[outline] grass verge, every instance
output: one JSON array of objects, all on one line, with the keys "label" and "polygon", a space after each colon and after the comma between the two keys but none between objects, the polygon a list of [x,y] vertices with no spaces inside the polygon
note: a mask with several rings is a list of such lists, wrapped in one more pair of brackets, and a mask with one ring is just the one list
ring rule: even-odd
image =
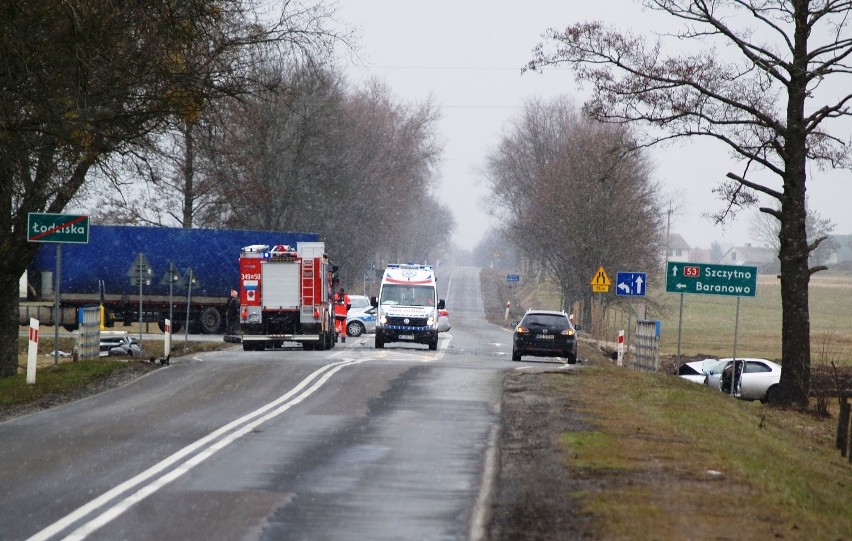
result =
[{"label": "grass verge", "polygon": [[[98,358],[99,360],[73,361],[68,357],[60,357],[60,364],[55,364],[53,353],[40,353],[35,383],[31,385],[26,383],[27,348],[28,344],[27,338],[20,338],[19,343],[19,373],[15,376],[0,379],[0,409],[38,402],[53,397],[73,397],[86,395],[85,388],[94,386],[100,381],[126,373],[143,373],[158,366],[147,361],[148,357],[139,358],[115,356]],[[207,351],[213,351],[233,347],[233,344],[222,342],[188,342],[173,346],[172,358]],[[39,344],[42,352],[53,352],[53,338],[42,338]],[[60,338],[60,351],[72,351],[74,344],[74,338]]]},{"label": "grass verge", "polygon": [[852,539],[852,515],[847,507],[852,499],[852,466],[833,446],[837,419],[823,419],[798,411],[770,408],[762,404],[733,400],[710,389],[666,375],[641,373],[603,363],[574,373],[549,375],[554,392],[573,397],[571,403],[592,420],[592,430],[560,434],[566,464],[576,478],[587,480],[575,495],[582,503],[582,512],[591,514],[604,539],[647,539],[650,531],[655,539]]}]

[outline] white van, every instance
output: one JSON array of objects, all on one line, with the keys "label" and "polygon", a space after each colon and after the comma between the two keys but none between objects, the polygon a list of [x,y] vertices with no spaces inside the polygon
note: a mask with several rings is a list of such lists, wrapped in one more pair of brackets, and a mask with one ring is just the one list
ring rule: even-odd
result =
[{"label": "white van", "polygon": [[375,347],[379,349],[383,348],[385,343],[394,342],[407,342],[425,344],[432,350],[437,350],[439,310],[444,308],[445,301],[437,298],[437,285],[434,270],[430,265],[398,264],[389,264],[384,272],[378,297],[371,297],[371,304],[377,308]]}]

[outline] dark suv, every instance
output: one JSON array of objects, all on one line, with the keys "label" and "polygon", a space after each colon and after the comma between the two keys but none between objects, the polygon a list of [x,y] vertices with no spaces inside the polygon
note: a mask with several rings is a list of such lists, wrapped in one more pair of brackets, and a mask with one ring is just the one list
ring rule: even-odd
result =
[{"label": "dark suv", "polygon": [[569,315],[562,311],[538,310],[529,310],[515,327],[513,341],[512,361],[520,361],[522,355],[549,356],[566,358],[568,364],[575,364],[577,359],[577,342],[576,329],[572,323]]}]

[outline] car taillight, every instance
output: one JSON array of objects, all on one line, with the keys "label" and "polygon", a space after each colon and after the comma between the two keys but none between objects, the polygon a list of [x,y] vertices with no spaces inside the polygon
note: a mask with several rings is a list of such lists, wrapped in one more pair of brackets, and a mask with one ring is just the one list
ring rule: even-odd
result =
[{"label": "car taillight", "polygon": [[574,334],[574,330],[569,328],[570,329],[566,329],[561,332],[562,335],[571,336]]},{"label": "car taillight", "polygon": [[516,328],[516,332],[520,333],[521,334],[525,334],[529,333],[529,329],[519,326]]}]

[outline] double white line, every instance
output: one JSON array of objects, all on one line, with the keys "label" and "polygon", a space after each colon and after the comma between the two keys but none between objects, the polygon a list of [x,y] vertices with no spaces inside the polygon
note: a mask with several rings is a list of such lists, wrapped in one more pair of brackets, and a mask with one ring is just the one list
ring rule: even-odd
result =
[{"label": "double white line", "polygon": [[[205,460],[262,424],[276,417],[301,402],[320,388],[337,372],[345,367],[367,361],[370,359],[350,359],[327,365],[313,372],[290,391],[277,399],[213,432],[178,451],[155,465],[82,506],[29,538],[29,541],[38,541],[50,539],[93,514],[98,512],[64,538],[70,540],[81,540],[119,516],[136,503],[153,494],[169,483],[177,479]],[[133,488],[134,492],[127,494]]]}]

